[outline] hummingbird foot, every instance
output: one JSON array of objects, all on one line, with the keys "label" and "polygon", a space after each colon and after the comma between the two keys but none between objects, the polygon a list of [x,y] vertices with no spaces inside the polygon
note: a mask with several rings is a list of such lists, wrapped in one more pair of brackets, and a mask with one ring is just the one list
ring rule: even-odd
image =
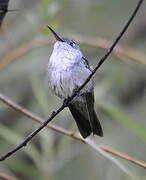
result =
[{"label": "hummingbird foot", "polygon": [[68,99],[64,99],[63,102],[63,104],[66,108],[68,105]]},{"label": "hummingbird foot", "polygon": [[74,95],[77,96],[79,95],[78,88],[78,87],[74,89],[73,92]]}]

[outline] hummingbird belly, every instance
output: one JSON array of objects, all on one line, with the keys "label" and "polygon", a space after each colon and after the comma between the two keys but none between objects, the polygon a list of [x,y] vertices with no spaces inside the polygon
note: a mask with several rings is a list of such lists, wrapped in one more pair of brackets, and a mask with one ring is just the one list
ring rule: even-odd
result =
[{"label": "hummingbird belly", "polygon": [[[73,66],[75,67],[64,70],[60,70],[60,68],[53,71],[52,70],[50,74],[49,72],[49,82],[51,90],[56,94],[54,95],[56,95],[62,99],[65,99],[69,97],[73,94],[74,90],[78,88],[84,83],[86,79],[89,75],[92,72],[84,66],[83,67],[78,65],[79,66]],[[91,92],[93,89],[93,80],[91,79],[85,87],[80,91],[79,95],[84,93],[87,92]]]}]

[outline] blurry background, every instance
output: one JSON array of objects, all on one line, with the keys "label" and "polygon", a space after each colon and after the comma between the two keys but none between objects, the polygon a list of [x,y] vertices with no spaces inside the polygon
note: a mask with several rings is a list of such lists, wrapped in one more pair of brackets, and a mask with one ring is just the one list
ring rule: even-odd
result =
[{"label": "blurry background", "polygon": [[[56,0],[31,0],[27,1],[15,0],[10,0],[9,9],[19,9],[15,12],[8,12],[4,20],[0,33],[0,92],[7,96],[14,101],[45,119],[49,116],[53,109],[60,106],[61,101],[49,92],[47,82],[47,63],[52,51],[54,39],[51,33],[47,30],[46,25],[49,24],[62,36],[74,38],[80,45],[85,56],[89,61],[91,65],[95,66],[100,58],[105,52],[109,42],[105,40],[114,40],[124,25],[132,11],[136,7],[137,0]],[[116,54],[112,54],[96,74],[95,81],[95,86],[96,108],[104,130],[104,138],[95,137],[96,142],[107,145],[112,148],[127,154],[135,158],[146,162],[146,47],[146,2],[145,2],[133,22],[128,31],[120,43],[122,47],[117,47]],[[72,180],[76,179],[85,180],[126,180],[130,179],[121,169],[104,157],[91,149],[90,147],[63,135],[46,128],[34,138],[28,146],[15,154],[0,164],[0,171],[18,178],[22,180]],[[4,104],[0,101],[0,154],[2,154],[10,149],[20,142],[28,134],[40,125],[15,111]],[[67,108],[53,120],[53,123],[61,126],[69,130],[76,131],[77,127]],[[136,177],[142,180],[146,179],[146,170],[135,165],[120,159],[118,160]],[[133,48],[134,50],[128,49]]]}]

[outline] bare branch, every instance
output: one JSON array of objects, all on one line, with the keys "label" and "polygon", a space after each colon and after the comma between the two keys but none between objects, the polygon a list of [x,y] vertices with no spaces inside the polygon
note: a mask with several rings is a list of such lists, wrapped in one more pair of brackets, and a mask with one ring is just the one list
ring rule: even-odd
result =
[{"label": "bare branch", "polygon": [[114,154],[114,155],[126,160],[138,165],[139,166],[144,167],[142,168],[146,168],[146,163],[133,159],[133,158],[122,153],[111,149],[106,146],[102,145],[100,145],[100,148],[104,149],[103,150],[112,154]]},{"label": "bare branch", "polygon": [[67,103],[68,103],[78,94],[80,90],[84,88],[85,85],[89,82],[92,77],[96,72],[99,68],[104,62],[112,52],[115,47],[126,31],[134,18],[136,15],[143,1],[144,0],[139,0],[139,1],[134,11],[126,24],[115,40],[111,46],[108,50],[106,54],[102,57],[97,65],[89,76],[86,80],[76,91],[69,99],[68,97]]},{"label": "bare branch", "polygon": [[[9,106],[20,113],[37,122],[41,124],[45,121],[41,118],[32,113],[26,109],[15,103],[6,97],[4,95],[0,94],[0,100],[2,101]],[[146,168],[146,163],[145,163],[141,161],[136,160],[133,158],[129,156],[112,149],[104,145],[98,145],[101,149],[116,156],[131,162],[134,164],[135,164],[144,168]],[[74,139],[82,142],[86,144],[89,142],[87,141],[80,136],[73,132],[67,130],[56,125],[54,125],[51,123],[50,122],[47,126],[47,127],[52,129],[53,130],[54,130],[59,133],[66,135]]]},{"label": "bare branch", "polygon": [[83,84],[74,92],[72,96],[67,99],[65,103],[62,104],[60,108],[59,108],[55,111],[53,111],[48,120],[44,121],[41,125],[40,127],[39,127],[34,131],[26,137],[24,141],[4,155],[0,157],[0,161],[2,161],[9,157],[10,156],[23,147],[27,145],[28,142],[46,126],[47,126],[48,123],[55,117],[65,108],[66,108],[68,104],[79,92],[90,80],[92,77],[112,52],[115,47],[124,34],[128,28],[130,24],[136,15],[143,1],[144,0],[139,0],[139,1],[136,7],[133,12],[128,21],[113,43],[112,45],[107,52],[100,60],[96,67],[95,68]]}]

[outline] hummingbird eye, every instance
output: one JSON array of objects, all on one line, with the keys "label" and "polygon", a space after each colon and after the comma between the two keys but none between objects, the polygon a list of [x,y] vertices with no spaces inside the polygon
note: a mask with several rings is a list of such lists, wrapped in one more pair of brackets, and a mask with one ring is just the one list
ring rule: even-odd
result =
[{"label": "hummingbird eye", "polygon": [[72,41],[72,42],[69,43],[70,46],[75,47],[76,43]]}]

